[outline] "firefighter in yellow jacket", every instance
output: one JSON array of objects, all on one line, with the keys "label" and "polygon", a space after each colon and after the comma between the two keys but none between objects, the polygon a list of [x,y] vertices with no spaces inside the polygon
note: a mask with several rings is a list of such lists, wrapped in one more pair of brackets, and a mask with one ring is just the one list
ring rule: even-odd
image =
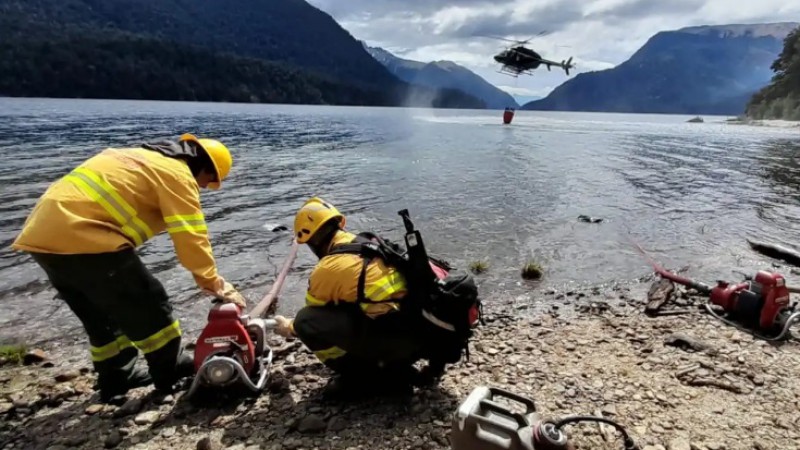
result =
[{"label": "firefighter in yellow jacket", "polygon": [[[191,272],[198,287],[224,301],[245,305],[244,298],[218,274],[199,197],[199,188],[218,189],[232,167],[232,158],[227,147],[218,141],[185,134],[179,140],[144,144],[138,148],[109,148],[92,157],[50,186],[37,203],[12,247],[29,253],[42,268],[61,297],[81,321],[89,338],[91,358],[97,373],[101,399],[106,402],[118,400],[131,388],[153,383],[156,388],[168,392],[179,378],[191,374],[191,358],[180,353],[181,327],[173,316],[167,293],[159,281],[151,275],[134,250],[165,229],[171,238],[180,263]],[[139,350],[148,362],[148,371],[134,369]]]},{"label": "firefighter in yellow jacket", "polygon": [[[298,243],[307,243],[319,260],[309,277],[305,305],[293,320],[276,315],[278,325],[275,332],[286,337],[298,337],[316,356],[319,360],[339,375],[329,385],[326,393],[335,396],[354,393],[367,394],[377,390],[381,393],[408,393],[408,389],[421,379],[413,365],[420,357],[422,342],[418,324],[411,318],[401,314],[401,299],[407,294],[406,281],[402,274],[379,258],[366,262],[359,254],[328,254],[336,246],[353,242],[357,236],[344,230],[346,219],[335,207],[320,198],[314,197],[307,201],[297,213],[294,224],[295,237]],[[358,302],[359,283],[364,269],[363,294],[368,302]]]}]

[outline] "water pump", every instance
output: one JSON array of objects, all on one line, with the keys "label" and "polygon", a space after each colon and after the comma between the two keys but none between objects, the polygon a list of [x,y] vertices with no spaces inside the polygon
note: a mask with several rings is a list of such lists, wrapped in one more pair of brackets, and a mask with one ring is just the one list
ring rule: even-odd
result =
[{"label": "water pump", "polygon": [[230,303],[216,303],[208,314],[208,322],[197,340],[194,355],[196,374],[187,396],[191,397],[200,386],[211,386],[222,388],[235,384],[245,385],[252,393],[259,393],[266,383],[272,364],[272,350],[266,342],[266,331],[276,325],[273,319],[252,318],[243,314],[240,306]]},{"label": "water pump", "polygon": [[273,353],[266,340],[267,331],[278,325],[274,319],[264,318],[273,305],[297,253],[299,244],[293,240],[292,248],[275,282],[267,295],[247,315],[237,304],[215,302],[207,317],[207,323],[197,340],[194,354],[195,376],[187,396],[191,397],[201,387],[226,388],[237,385],[246,387],[252,394],[259,394],[266,384],[272,365]]},{"label": "water pump", "polygon": [[745,276],[745,281],[738,283],[731,283],[721,280],[714,287],[689,279],[668,271],[653,261],[637,243],[637,247],[659,275],[676,283],[695,289],[700,293],[709,296],[709,301],[703,306],[714,317],[732,326],[766,340],[776,341],[792,336],[791,329],[794,324],[800,322],[800,310],[798,310],[797,303],[790,300],[790,290],[787,286],[783,275],[762,270],[758,271],[754,277]]}]

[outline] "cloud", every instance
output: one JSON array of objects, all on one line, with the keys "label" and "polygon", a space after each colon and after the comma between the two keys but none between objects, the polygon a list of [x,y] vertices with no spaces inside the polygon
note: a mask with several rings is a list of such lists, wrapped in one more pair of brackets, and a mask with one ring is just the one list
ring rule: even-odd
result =
[{"label": "cloud", "polygon": [[[737,0],[501,0],[308,0],[312,4],[330,14],[350,33],[372,46],[379,46],[405,58],[423,61],[450,60],[469,68],[496,85],[509,86],[507,77],[496,73],[497,65],[491,57],[510,44],[487,36],[503,37],[515,40],[527,39],[545,30],[551,33],[532,39],[529,44],[546,58],[559,61],[572,56],[577,64],[576,73],[610,68],[626,60],[656,32],[698,25],[800,21],[800,2],[781,0],[761,0],[750,2]],[[549,72],[538,70],[531,76],[521,76],[513,81],[515,87],[539,92],[561,84],[567,78],[562,71]]]}]

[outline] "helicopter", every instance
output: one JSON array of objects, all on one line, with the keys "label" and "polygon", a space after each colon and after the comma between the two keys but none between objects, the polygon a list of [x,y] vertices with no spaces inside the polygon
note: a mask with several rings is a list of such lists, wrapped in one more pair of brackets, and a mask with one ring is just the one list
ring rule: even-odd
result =
[{"label": "helicopter", "polygon": [[524,73],[532,75],[532,71],[544,64],[550,72],[552,66],[561,67],[569,76],[569,69],[576,67],[572,62],[572,57],[565,61],[559,62],[543,59],[539,53],[524,46],[535,37],[542,36],[549,33],[545,32],[540,33],[526,40],[518,41],[492,36],[485,36],[490,38],[513,42],[514,44],[493,57],[494,60],[502,65],[498,73],[503,73],[512,75],[516,77],[520,74]]}]

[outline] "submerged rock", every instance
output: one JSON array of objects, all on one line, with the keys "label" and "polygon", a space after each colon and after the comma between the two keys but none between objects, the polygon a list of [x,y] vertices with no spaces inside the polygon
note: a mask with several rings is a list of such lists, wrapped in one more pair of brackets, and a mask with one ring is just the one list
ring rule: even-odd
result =
[{"label": "submerged rock", "polygon": [[599,218],[597,218],[585,215],[578,215],[578,220],[582,222],[593,223],[599,223],[603,221],[605,219]]}]

